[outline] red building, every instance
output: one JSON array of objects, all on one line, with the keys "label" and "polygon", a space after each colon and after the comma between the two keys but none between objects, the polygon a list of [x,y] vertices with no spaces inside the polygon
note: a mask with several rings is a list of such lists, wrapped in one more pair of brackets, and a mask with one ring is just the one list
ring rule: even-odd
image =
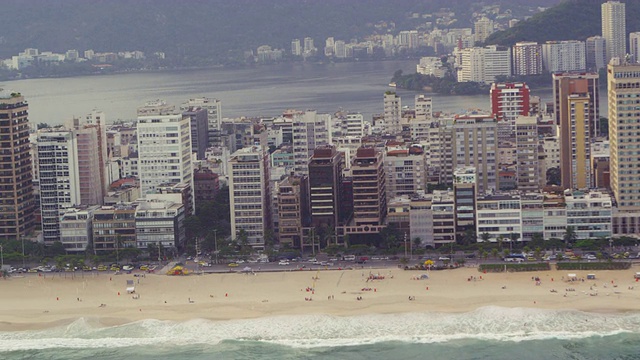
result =
[{"label": "red building", "polygon": [[514,121],[519,116],[529,116],[530,110],[530,94],[529,87],[524,83],[493,83],[490,92],[491,96],[492,114],[496,117],[498,122],[505,121]]}]

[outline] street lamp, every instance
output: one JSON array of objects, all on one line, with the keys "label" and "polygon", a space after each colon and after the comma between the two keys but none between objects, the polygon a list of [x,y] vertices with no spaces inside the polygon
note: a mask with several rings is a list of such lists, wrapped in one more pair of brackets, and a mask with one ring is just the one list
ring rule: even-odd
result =
[{"label": "street lamp", "polygon": [[404,257],[406,260],[407,256],[407,235],[405,231],[404,236],[404,254],[405,252]]},{"label": "street lamp", "polygon": [[214,253],[216,256],[216,264],[218,264],[218,256],[219,252],[217,248],[217,229],[214,229]]},{"label": "street lamp", "polygon": [[0,247],[0,270],[4,269],[4,263],[3,252],[3,248],[1,244]]},{"label": "street lamp", "polygon": [[22,246],[22,256],[23,268],[26,268],[25,263],[25,251],[24,238],[24,234],[21,234]]}]

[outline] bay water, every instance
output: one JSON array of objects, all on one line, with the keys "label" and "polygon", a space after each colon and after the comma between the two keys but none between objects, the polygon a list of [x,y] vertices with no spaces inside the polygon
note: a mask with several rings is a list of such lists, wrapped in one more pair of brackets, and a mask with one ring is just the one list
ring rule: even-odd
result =
[{"label": "bay water", "polygon": [[[1,82],[0,87],[22,93],[29,103],[30,122],[37,123],[61,124],[74,117],[83,117],[95,108],[105,112],[108,121],[136,119],[136,109],[151,100],[162,99],[177,106],[191,98],[204,96],[221,99],[223,117],[277,116],[287,109],[307,110],[312,109],[322,113],[332,113],[339,110],[362,112],[366,120],[370,120],[372,114],[383,113],[383,95],[385,91],[394,90],[402,97],[402,105],[413,107],[416,92],[390,88],[389,82],[394,72],[399,69],[407,73],[414,73],[417,60],[336,63],[323,64],[291,63],[236,69],[217,68],[144,72],[48,79],[32,79]],[[461,113],[469,109],[490,110],[489,94],[466,96],[449,96],[426,93],[433,98],[434,111]],[[552,99],[551,89],[543,89],[532,92],[548,101]]]}]

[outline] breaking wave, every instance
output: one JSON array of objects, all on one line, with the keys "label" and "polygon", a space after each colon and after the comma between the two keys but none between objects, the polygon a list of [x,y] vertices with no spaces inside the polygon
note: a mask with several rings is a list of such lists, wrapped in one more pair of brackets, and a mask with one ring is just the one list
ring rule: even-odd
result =
[{"label": "breaking wave", "polygon": [[99,327],[91,319],[81,318],[68,325],[43,330],[0,332],[0,353],[15,351],[64,348],[115,348],[156,345],[167,346],[179,346],[199,344],[214,345],[227,340],[264,342],[295,348],[309,348],[364,345],[384,342],[425,343],[440,343],[463,339],[470,339],[512,342],[552,339],[579,339],[597,336],[601,337],[627,333],[640,333],[640,313],[617,313],[613,314],[591,313],[569,310],[544,310],[524,308],[506,308],[490,306],[465,313],[441,313],[437,312],[373,315],[343,317],[328,315],[302,315],[223,321],[197,319],[181,322],[155,320],[149,319],[112,327]]}]

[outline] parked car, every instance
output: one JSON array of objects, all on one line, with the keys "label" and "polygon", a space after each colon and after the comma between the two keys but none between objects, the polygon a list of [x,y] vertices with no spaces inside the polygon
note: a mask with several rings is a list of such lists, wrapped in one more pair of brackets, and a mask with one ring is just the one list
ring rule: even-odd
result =
[{"label": "parked car", "polygon": [[437,259],[440,261],[448,261],[452,260],[450,258],[445,256],[442,256]]},{"label": "parked car", "polygon": [[289,261],[284,260],[280,260],[282,261],[279,261],[278,265],[287,266],[285,265],[290,265]]}]

